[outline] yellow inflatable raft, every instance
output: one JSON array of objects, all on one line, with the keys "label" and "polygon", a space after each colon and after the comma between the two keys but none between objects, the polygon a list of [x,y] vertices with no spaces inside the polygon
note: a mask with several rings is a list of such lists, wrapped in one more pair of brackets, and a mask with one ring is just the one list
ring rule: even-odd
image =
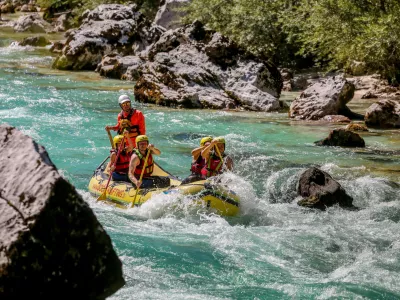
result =
[{"label": "yellow inflatable raft", "polygon": [[[233,216],[238,214],[239,210],[239,197],[232,191],[220,185],[204,180],[182,185],[180,180],[167,172],[155,163],[154,165],[153,176],[169,177],[170,181],[170,185],[164,188],[140,189],[135,200],[136,188],[129,182],[111,180],[107,189],[106,198],[105,202],[112,205],[122,208],[129,208],[133,206],[139,206],[148,200],[153,196],[160,193],[169,194],[194,195],[193,199],[200,205],[207,207],[209,210],[223,216]],[[96,197],[103,193],[107,183],[109,175],[104,172],[106,159],[95,171],[89,183],[88,190]]]}]

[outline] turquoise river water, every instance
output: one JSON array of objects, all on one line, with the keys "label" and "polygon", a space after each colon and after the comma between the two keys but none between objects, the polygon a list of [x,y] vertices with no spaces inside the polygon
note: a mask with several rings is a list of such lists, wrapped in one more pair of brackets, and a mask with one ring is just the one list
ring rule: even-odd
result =
[{"label": "turquoise river water", "polygon": [[[204,135],[224,136],[227,141],[227,151],[234,158],[235,170],[222,178],[242,199],[241,215],[233,218],[223,218],[191,205],[191,199],[177,199],[170,195],[157,196],[141,207],[123,211],[98,202],[87,192],[87,185],[94,169],[108,155],[110,144],[103,126],[115,124],[118,111],[117,98],[122,93],[133,94],[133,83],[101,78],[94,72],[64,72],[51,69],[52,56],[47,49],[22,48],[11,44],[16,37],[0,33],[0,121],[16,127],[44,146],[61,174],[74,185],[92,208],[112,239],[115,248],[123,264],[126,285],[109,299],[356,299],[400,299],[400,154],[400,130],[372,130],[362,135],[366,142],[366,149],[324,148],[315,146],[313,142],[327,136],[331,129],[339,126],[290,121],[285,113],[266,113],[199,110],[179,110],[134,103],[145,114],[148,134],[151,140],[163,153],[157,159],[161,166],[177,176],[184,177],[189,174],[190,152]],[[334,207],[324,212],[297,207],[296,184],[301,172],[311,166],[317,166],[326,171],[339,181],[361,209],[357,211],[349,211]],[[362,112],[372,103],[355,102],[351,106],[354,110]],[[294,96],[286,94],[289,101]]]}]

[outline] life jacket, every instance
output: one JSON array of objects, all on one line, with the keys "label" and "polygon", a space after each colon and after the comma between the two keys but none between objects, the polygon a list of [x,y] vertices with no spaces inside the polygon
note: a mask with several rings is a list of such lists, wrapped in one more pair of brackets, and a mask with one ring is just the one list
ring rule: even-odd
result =
[{"label": "life jacket", "polygon": [[201,170],[205,167],[206,163],[205,159],[200,155],[199,156],[195,162],[191,164],[191,170],[192,174],[196,174],[201,175]]},{"label": "life jacket", "polygon": [[[135,109],[131,109],[129,114],[125,118],[122,110],[119,114],[120,126],[118,132],[118,134],[123,134],[124,129],[126,129],[128,132],[128,137],[132,139],[135,146],[135,142],[134,142],[136,137],[141,134],[139,130],[139,125],[132,125],[131,123],[131,119],[134,113],[135,113]],[[128,122],[122,122],[120,121],[125,120],[130,121]],[[128,124],[124,125],[122,124],[124,123],[129,123],[129,126]]]},{"label": "life jacket", "polygon": [[[147,151],[151,151],[147,149],[145,155],[142,155],[138,149],[134,149],[134,150],[136,154],[139,158],[140,160],[140,164],[136,166],[134,173],[135,177],[138,179],[140,178],[144,165],[146,154],[147,156]],[[153,160],[151,152],[148,157],[148,158],[145,170],[144,169],[143,177],[150,177],[153,172]]]},{"label": "life jacket", "polygon": [[[121,151],[116,162],[116,166],[114,171],[120,173],[127,174],[129,170],[129,166],[131,155],[132,154],[128,154],[125,150]],[[109,152],[117,154],[117,152],[116,150],[112,150]]]},{"label": "life jacket", "polygon": [[[201,173],[202,177],[205,178],[206,178],[217,175],[222,173],[221,170],[224,162],[222,157],[222,160],[221,161],[220,157],[213,153],[214,154],[210,154],[210,156],[208,160],[206,165],[202,168]],[[225,153],[221,156],[224,157],[225,157]]]}]

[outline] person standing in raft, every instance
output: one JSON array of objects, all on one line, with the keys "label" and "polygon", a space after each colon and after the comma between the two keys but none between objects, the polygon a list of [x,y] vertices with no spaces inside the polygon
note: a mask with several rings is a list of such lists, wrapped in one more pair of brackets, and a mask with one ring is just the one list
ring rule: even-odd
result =
[{"label": "person standing in raft", "polygon": [[[166,177],[156,176],[152,176],[154,165],[153,155],[160,155],[161,151],[154,146],[153,144],[149,144],[149,138],[145,135],[139,135],[136,139],[137,148],[134,150],[130,160],[128,176],[131,182],[138,188],[155,188],[168,187],[170,184],[170,178]],[[146,164],[145,162],[148,151],[150,151]],[[143,177],[141,182],[139,180],[143,170]]]},{"label": "person standing in raft", "polygon": [[128,95],[121,95],[118,100],[119,105],[122,110],[118,115],[117,119],[118,123],[114,126],[106,126],[105,129],[106,131],[112,130],[117,131],[120,135],[126,129],[128,132],[128,138],[131,139],[133,145],[136,147],[136,143],[135,141],[137,136],[146,134],[145,119],[143,113],[137,109],[131,108],[131,101]]},{"label": "person standing in raft", "polygon": [[202,170],[206,163],[205,159],[201,156],[201,152],[210,144],[213,138],[210,136],[206,137],[205,137],[200,140],[200,147],[193,149],[191,153],[192,155],[192,159],[191,170],[192,174],[190,175],[182,181],[182,184],[185,184],[204,179],[202,177],[201,170]]},{"label": "person standing in raft", "polygon": [[[110,161],[107,166],[105,173],[112,173],[112,179],[116,181],[129,181],[128,176],[129,164],[132,153],[134,147],[130,139],[127,139],[128,133],[125,130],[125,137],[122,135],[118,135],[113,138],[114,148],[110,152]],[[126,145],[122,145],[123,148],[119,155],[117,160],[117,155],[119,148],[120,150],[121,143],[125,143],[124,139],[128,140],[129,146],[127,147],[123,147]]]},{"label": "person standing in raft", "polygon": [[233,170],[233,162],[231,158],[225,154],[225,139],[222,137],[218,137],[213,139],[209,145],[205,147],[201,153],[201,156],[205,159],[206,163],[204,167],[202,168],[201,173],[203,179],[205,179],[222,173],[226,170]]}]

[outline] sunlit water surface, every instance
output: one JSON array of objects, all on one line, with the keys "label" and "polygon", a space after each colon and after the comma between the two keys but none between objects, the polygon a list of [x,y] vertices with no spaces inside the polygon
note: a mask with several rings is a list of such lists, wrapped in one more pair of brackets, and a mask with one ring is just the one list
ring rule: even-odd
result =
[{"label": "sunlit water surface", "polygon": [[[366,149],[324,148],[315,146],[313,142],[327,136],[329,131],[339,125],[301,123],[289,120],[286,113],[262,113],[204,110],[179,110],[134,103],[146,116],[147,130],[151,141],[163,152],[156,160],[167,170],[180,177],[189,175],[190,152],[204,135],[224,136],[227,141],[227,152],[234,158],[235,168],[233,173],[224,174],[222,179],[242,198],[241,214],[233,218],[222,218],[192,204],[190,199],[178,199],[165,195],[154,198],[141,207],[123,211],[98,203],[87,191],[88,182],[94,169],[108,155],[110,146],[104,126],[115,124],[118,111],[117,99],[120,94],[133,92],[133,83],[105,79],[92,72],[64,72],[50,69],[53,58],[47,49],[24,48],[10,45],[13,39],[9,34],[0,35],[0,120],[18,128],[44,146],[61,174],[73,184],[94,210],[99,220],[106,229],[123,264],[127,284],[109,299],[367,299],[400,299],[400,201],[399,193],[400,155],[400,135],[398,130],[372,130],[368,133],[361,133],[366,142]],[[316,166],[328,172],[339,181],[361,210],[349,211],[334,207],[322,212],[297,207],[296,184],[301,173],[310,166]],[[287,101],[294,95],[286,94]]]}]

